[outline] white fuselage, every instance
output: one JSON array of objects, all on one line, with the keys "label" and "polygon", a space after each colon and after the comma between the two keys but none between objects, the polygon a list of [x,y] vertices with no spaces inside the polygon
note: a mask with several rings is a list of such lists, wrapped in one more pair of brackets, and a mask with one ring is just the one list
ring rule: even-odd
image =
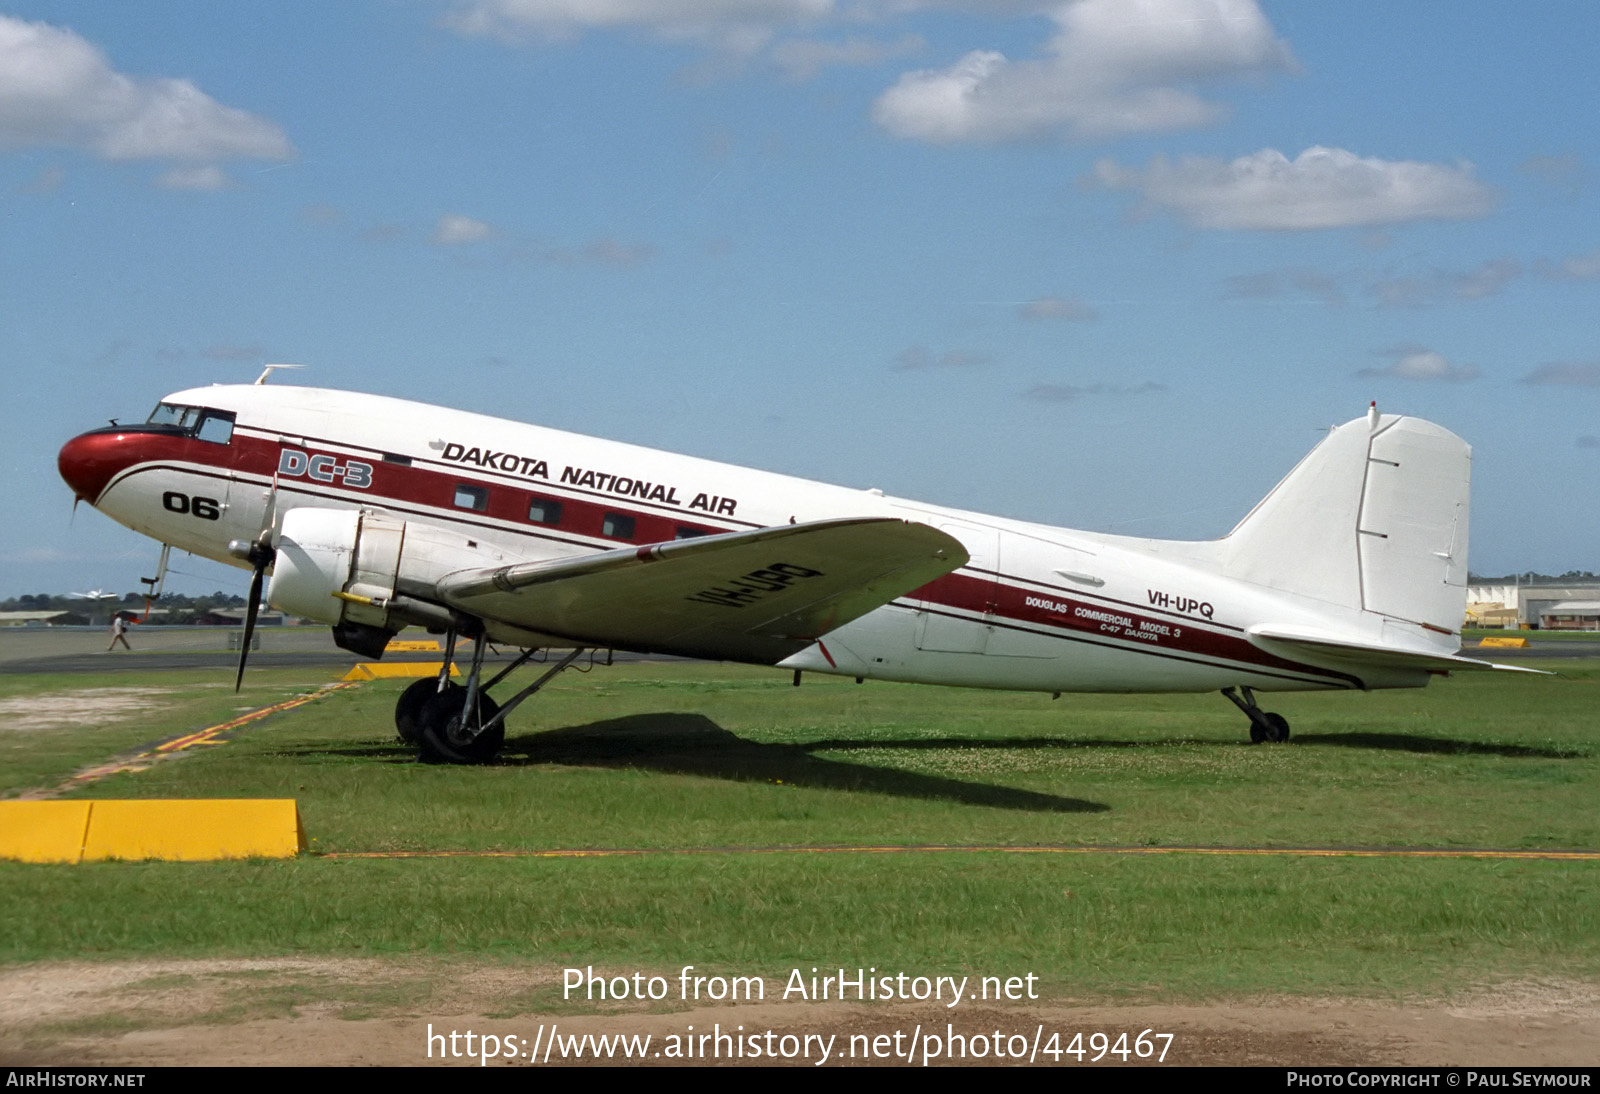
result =
[{"label": "white fuselage", "polygon": [[187,551],[240,566],[227,544],[257,536],[271,504],[278,515],[296,507],[360,508],[454,530],[510,561],[536,561],[702,534],[844,517],[897,517],[930,525],[960,540],[972,557],[961,569],[847,624],[780,664],[791,668],[869,678],[1041,691],[1200,691],[1240,685],[1263,690],[1419,686],[1429,674],[1409,669],[1363,669],[1359,677],[1338,661],[1292,661],[1261,650],[1244,632],[1258,622],[1361,630],[1365,612],[1229,577],[1220,570],[1218,543],[1173,543],[1094,534],[967,512],[478,415],[372,395],[266,385],[201,388],[172,394],[164,402],[233,413],[234,425],[225,442],[150,440],[148,450],[108,475],[93,504],[124,525]]}]

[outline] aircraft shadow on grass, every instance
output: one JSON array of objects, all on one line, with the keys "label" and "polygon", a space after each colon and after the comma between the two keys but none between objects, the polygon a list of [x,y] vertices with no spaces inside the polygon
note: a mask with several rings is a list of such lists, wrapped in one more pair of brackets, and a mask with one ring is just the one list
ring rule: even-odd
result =
[{"label": "aircraft shadow on grass", "polygon": [[1393,733],[1367,732],[1346,732],[1342,733],[1306,733],[1293,738],[1290,743],[1300,746],[1327,746],[1358,749],[1405,751],[1423,754],[1460,755],[1478,755],[1533,759],[1585,759],[1590,755],[1587,751],[1575,748],[1540,747]]},{"label": "aircraft shadow on grass", "polygon": [[[919,750],[1029,750],[1136,749],[1196,745],[1230,748],[1254,747],[1243,741],[1194,738],[1148,740],[1036,737],[975,738],[947,737],[901,740],[831,738],[794,744],[765,744],[740,738],[700,714],[663,713],[638,715],[537,732],[510,739],[497,763],[514,766],[550,763],[590,767],[635,768],[740,781],[776,781],[810,788],[851,790],[1036,812],[1104,812],[1111,808],[1098,802],[828,759],[813,753]],[[1380,732],[1311,733],[1298,734],[1288,744],[1293,747],[1330,747],[1445,755],[1476,755],[1523,759],[1587,759],[1591,754],[1583,749],[1541,747]],[[289,749],[406,764],[414,760],[412,748],[397,744],[362,747]]]},{"label": "aircraft shadow on grass", "polygon": [[[776,782],[807,788],[862,791],[898,797],[957,801],[965,804],[1034,812],[1089,813],[1109,811],[1109,806],[1093,801],[832,760],[812,755],[814,751],[851,747],[850,743],[765,744],[740,738],[700,714],[665,713],[637,715],[542,731],[509,739],[495,763],[499,766],[530,766],[540,764],[640,769],[749,782]],[[278,748],[275,754],[290,756],[335,756],[399,764],[415,763],[415,746],[396,743],[328,748],[308,744]],[[990,740],[946,740],[940,747],[987,747]],[[874,747],[895,747],[891,742],[859,742]],[[929,747],[929,742],[915,742],[914,747]]]},{"label": "aircraft shadow on grass", "polygon": [[509,740],[501,764],[564,764],[573,766],[631,768],[740,781],[779,782],[805,788],[862,791],[906,798],[958,801],[965,804],[1035,812],[1079,813],[1108,811],[1109,805],[1080,799],[815,757],[812,745],[766,744],[740,738],[702,715],[677,713],[635,715],[535,733]]},{"label": "aircraft shadow on grass", "polygon": [[[1249,741],[1193,738],[1167,738],[1135,741],[1118,739],[1028,737],[1020,738],[934,738],[904,741],[833,739],[809,742],[801,747],[811,751],[901,750],[974,749],[1114,749],[1167,748],[1175,746],[1206,746],[1228,748],[1256,748]],[[1577,748],[1550,748],[1382,732],[1312,733],[1296,734],[1287,745],[1291,747],[1325,746],[1449,755],[1488,755],[1512,758],[1547,759],[1586,759],[1591,753]]]},{"label": "aircraft shadow on grass", "polygon": [[1029,736],[1005,738],[984,737],[980,738],[948,737],[904,740],[866,739],[830,739],[808,742],[800,746],[808,751],[919,750],[968,749],[975,750],[1073,750],[1097,748],[1104,749],[1162,749],[1177,746],[1210,746],[1237,747],[1240,741],[1176,737],[1144,740],[1135,740],[1074,737],[1070,738]]}]

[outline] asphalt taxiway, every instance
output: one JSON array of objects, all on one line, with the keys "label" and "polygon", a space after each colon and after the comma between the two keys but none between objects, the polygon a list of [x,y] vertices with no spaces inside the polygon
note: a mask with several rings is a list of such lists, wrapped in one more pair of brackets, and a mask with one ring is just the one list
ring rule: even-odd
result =
[{"label": "asphalt taxiway", "polygon": [[[228,672],[238,665],[238,627],[136,626],[127,631],[131,650],[108,650],[109,629],[88,627],[14,628],[0,630],[0,674],[73,673],[88,675],[181,670]],[[249,668],[324,667],[341,672],[358,663],[372,660],[338,648],[333,642],[329,628],[318,626],[258,627],[259,646],[250,653]],[[438,662],[442,650],[392,651],[382,659],[386,662]],[[491,648],[484,659],[488,662],[509,662],[521,651]],[[613,654],[616,662],[681,659],[620,653]],[[470,644],[462,643],[457,650],[458,666],[470,656]]]}]

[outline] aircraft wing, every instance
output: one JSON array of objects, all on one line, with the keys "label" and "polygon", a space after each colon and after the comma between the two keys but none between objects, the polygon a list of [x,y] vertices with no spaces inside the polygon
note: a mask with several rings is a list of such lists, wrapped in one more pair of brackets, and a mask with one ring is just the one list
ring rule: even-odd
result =
[{"label": "aircraft wing", "polygon": [[1491,670],[1549,674],[1540,670],[1485,661],[1463,656],[1402,648],[1325,633],[1305,628],[1264,625],[1249,627],[1246,633],[1251,642],[1269,652],[1305,655],[1365,665],[1441,672],[1476,670]]},{"label": "aircraft wing", "polygon": [[576,645],[618,648],[708,658],[774,663],[808,646],[822,635],[967,563],[969,554],[957,539],[926,525],[897,519],[864,518],[821,521],[625,548],[572,558],[455,572],[437,582],[437,593],[446,603],[478,616],[570,640]]}]

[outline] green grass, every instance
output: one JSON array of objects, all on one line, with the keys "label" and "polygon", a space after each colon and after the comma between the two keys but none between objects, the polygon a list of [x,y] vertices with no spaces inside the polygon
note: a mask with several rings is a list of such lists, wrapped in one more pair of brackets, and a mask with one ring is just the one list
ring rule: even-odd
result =
[{"label": "green grass", "polygon": [[[320,681],[303,670],[253,670],[239,694],[220,677],[197,681],[195,673],[131,672],[93,678],[54,674],[0,675],[0,702],[6,705],[0,718],[0,798],[14,797],[24,790],[55,785],[85,766],[138,750],[164,739],[210,727],[317,687]],[[136,704],[124,710],[110,708],[118,700]],[[72,710],[82,708],[86,713],[74,717]],[[102,714],[87,713],[98,706]]]},{"label": "green grass", "polygon": [[834,843],[1039,843],[1600,848],[1600,768],[1592,720],[1598,694],[1593,668],[1556,678],[1465,675],[1420,692],[1279,695],[1270,701],[1295,727],[1288,747],[1252,747],[1239,712],[1217,696],[1044,696],[811,679],[796,690],[779,674],[729,666],[619,666],[566,679],[517,713],[502,765],[477,769],[417,765],[391,734],[389,710],[401,684],[374,684],[335,694],[185,762],[108,780],[86,793],[95,796],[293,796],[320,851],[752,846]]},{"label": "green grass", "polygon": [[12,898],[57,914],[19,917],[7,925],[7,959],[170,955],[434,954],[628,970],[674,970],[683,964],[781,978],[793,967],[831,966],[1040,975],[1054,999],[1129,995],[1176,998],[1260,993],[1398,995],[1528,976],[1595,976],[1600,877],[1592,864],[1299,859],[905,856],[725,856],[683,859],[312,861],[194,866],[130,864],[61,869],[10,866],[2,875]]},{"label": "green grass", "polygon": [[[824,844],[984,844],[1600,848],[1600,751],[1594,735],[1598,675],[1590,662],[1561,662],[1563,677],[1465,673],[1422,691],[1270,697],[1295,728],[1287,746],[1250,746],[1242,716],[1220,696],[1032,696],[808,678],[798,690],[776,673],[717,665],[624,666],[565,676],[514,716],[504,763],[486,769],[421,766],[393,740],[389,713],[401,683],[364,684],[241,731],[228,745],[99,784],[80,797],[295,796],[317,851],[777,847]],[[1519,975],[1593,977],[1600,972],[1600,862],[918,853],[913,855],[720,853],[621,859],[329,859],[201,865],[0,866],[0,961],[74,956],[432,953],[638,968],[716,967],[780,977],[800,965],[1039,973],[1064,996],[1212,997],[1255,992],[1393,994],[1463,987]]]}]

